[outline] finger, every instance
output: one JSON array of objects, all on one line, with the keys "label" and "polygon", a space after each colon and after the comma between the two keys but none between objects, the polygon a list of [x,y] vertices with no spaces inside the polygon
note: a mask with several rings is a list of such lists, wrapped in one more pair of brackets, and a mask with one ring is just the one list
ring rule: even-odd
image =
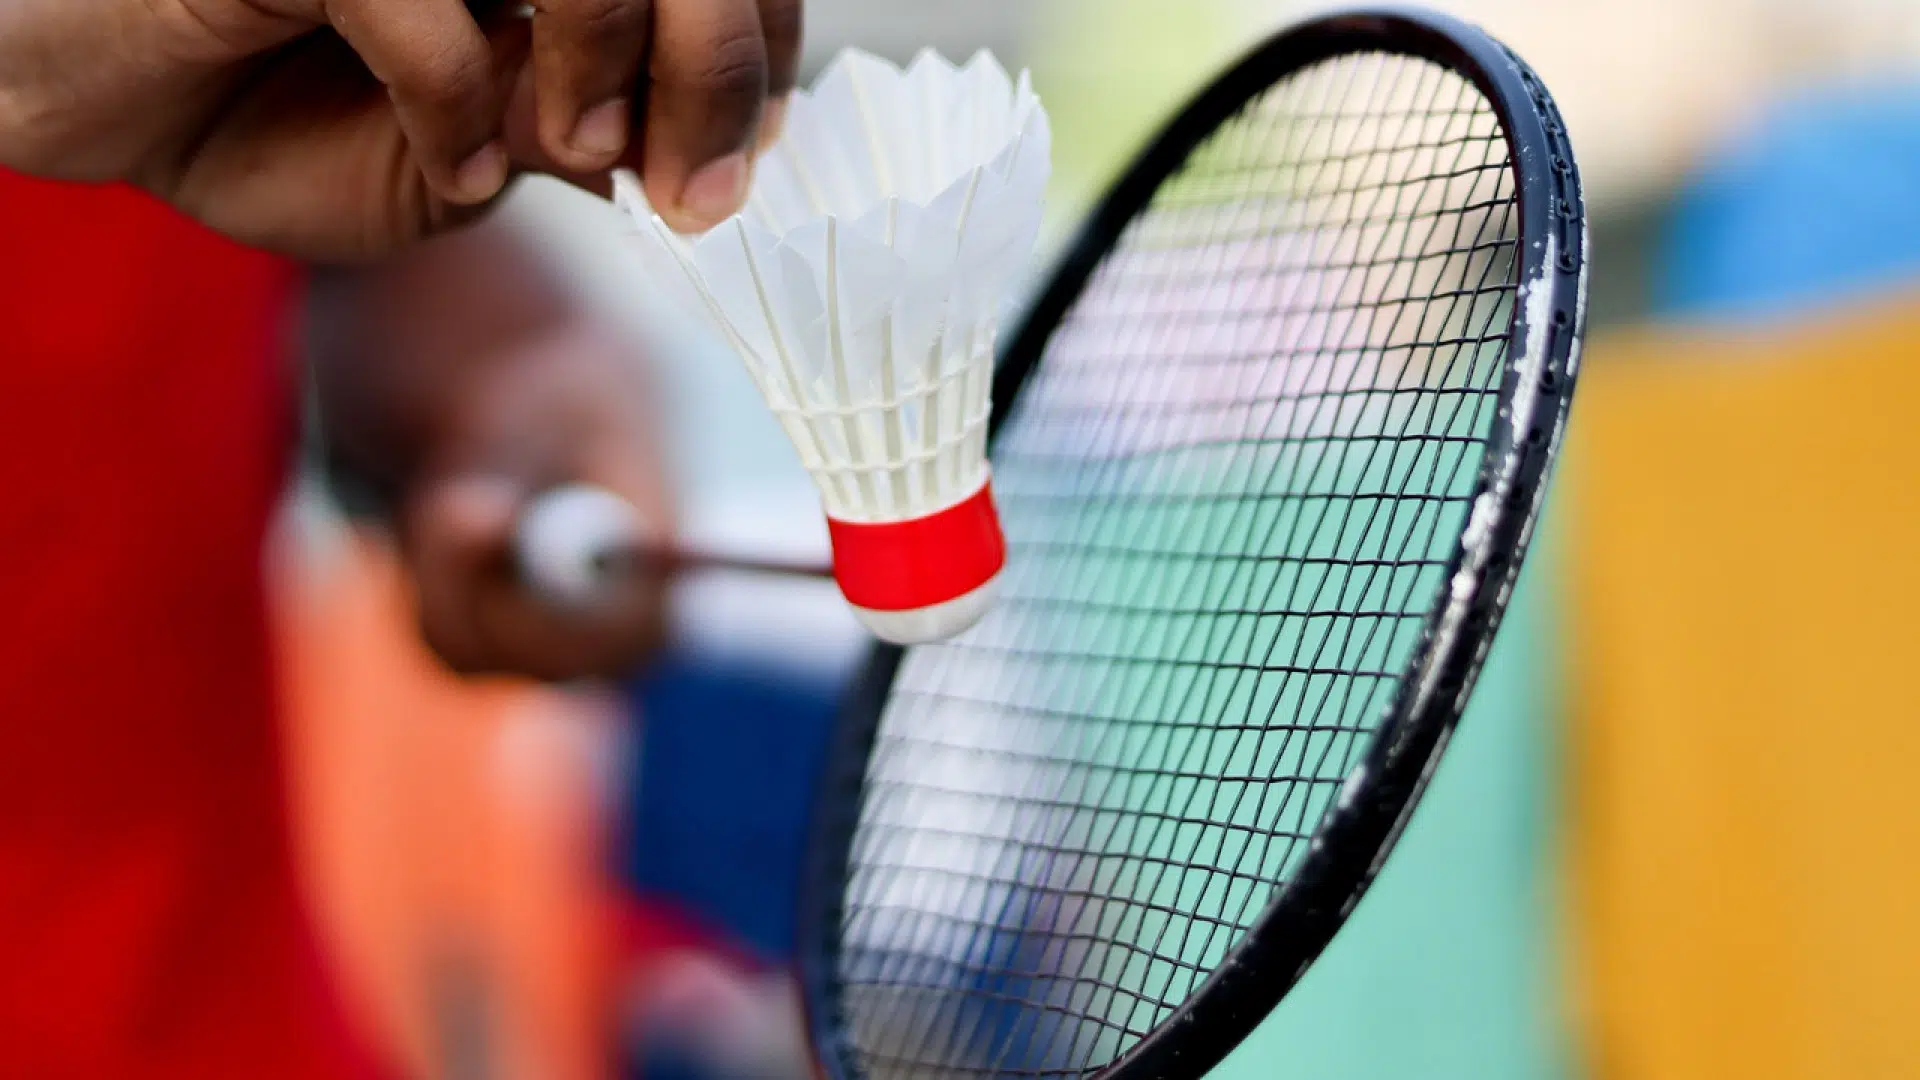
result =
[{"label": "finger", "polygon": [[756,0],[656,0],[641,175],[651,201],[670,225],[683,232],[703,232],[738,211],[746,197],[750,174],[749,149],[754,145],[761,110],[769,83],[767,43],[763,37]]},{"label": "finger", "polygon": [[768,79],[767,100],[763,108],[759,129],[758,146],[763,151],[777,141],[783,128],[788,100],[797,83],[803,35],[802,0],[759,0],[759,15],[768,55]]},{"label": "finger", "polygon": [[[630,441],[602,438],[583,448],[577,474],[593,479],[565,484],[529,501],[523,511],[518,534],[522,573],[519,590],[501,590],[484,600],[480,618],[490,645],[512,668],[554,678],[625,675],[666,637],[666,582],[663,568],[647,559],[624,558],[604,569],[562,574],[576,579],[555,590],[528,565],[535,516],[548,509],[546,546],[580,550],[614,540],[620,556],[658,549],[665,543],[665,494],[649,471],[633,469],[632,461],[644,460]],[[572,502],[569,512],[550,513]]]},{"label": "finger", "polygon": [[647,55],[652,5],[649,0],[536,0],[534,63],[540,143],[560,166],[580,172],[607,168],[626,150],[633,121],[632,96]]},{"label": "finger", "polygon": [[659,583],[641,576],[614,578],[604,584],[592,607],[555,607],[519,583],[486,583],[475,596],[475,624],[496,670],[510,670],[550,680],[621,676],[629,673],[660,643],[665,631]]},{"label": "finger", "polygon": [[478,600],[484,593],[512,580],[510,540],[524,494],[518,485],[503,478],[470,476],[428,483],[403,506],[402,541],[415,585],[418,622],[425,642],[454,670],[469,674],[495,670],[499,663],[478,619]]},{"label": "finger", "polygon": [[561,164],[542,143],[538,129],[538,119],[533,66],[529,64],[521,69],[505,111],[502,127],[502,140],[516,169],[554,177],[604,198],[611,198],[613,189],[611,169],[578,171]]},{"label": "finger", "polygon": [[509,165],[506,153],[496,140],[502,96],[495,87],[492,48],[462,0],[335,0],[326,6],[333,26],[387,89],[416,160],[428,183],[441,198],[460,205],[475,205],[493,199],[506,184]]},{"label": "finger", "polygon": [[602,572],[590,569],[558,591],[545,587],[526,558],[539,511],[572,502],[570,512],[548,515],[546,545],[581,550],[614,542],[607,553],[628,556],[663,548],[668,537],[666,493],[653,470],[634,467],[650,457],[643,447],[611,430],[581,444],[575,468],[566,472],[577,478],[526,502],[516,538],[521,559],[519,589],[501,590],[484,598],[479,618],[490,646],[511,668],[553,678],[625,675],[662,643],[666,633],[666,582],[664,567],[644,558],[619,558]]},{"label": "finger", "polygon": [[556,604],[523,576],[518,558],[517,532],[530,501],[524,488],[501,478],[478,476],[432,482],[407,504],[405,546],[417,593],[417,612],[422,638],[452,670],[467,675],[514,674],[554,681],[625,675],[658,646],[665,636],[664,586],[657,576],[643,572],[609,575],[595,583],[591,602]]}]

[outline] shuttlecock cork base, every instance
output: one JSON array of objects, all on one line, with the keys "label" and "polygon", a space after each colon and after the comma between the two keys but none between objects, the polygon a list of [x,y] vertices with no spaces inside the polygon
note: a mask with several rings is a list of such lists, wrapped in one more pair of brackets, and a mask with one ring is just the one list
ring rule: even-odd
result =
[{"label": "shuttlecock cork base", "polygon": [[861,620],[881,638],[900,644],[916,644],[945,639],[973,625],[991,605],[998,576],[1005,562],[1006,549],[989,483],[984,483],[971,495],[954,505],[922,517],[896,522],[864,523],[827,518],[834,551],[836,581]]},{"label": "shuttlecock cork base", "polygon": [[616,200],[638,223],[639,248],[659,286],[674,289],[734,347],[815,480],[830,525],[838,582],[857,615],[881,638],[907,645],[961,632],[988,611],[1006,551],[993,501],[986,458],[993,360],[1000,322],[1021,290],[1038,232],[1051,154],[1047,118],[1024,73],[1017,83],[984,51],[959,69],[929,50],[904,71],[856,49],[840,54],[813,89],[794,95],[782,139],[759,160],[746,208],[697,239],[679,236],[651,209],[634,177],[616,175]]}]

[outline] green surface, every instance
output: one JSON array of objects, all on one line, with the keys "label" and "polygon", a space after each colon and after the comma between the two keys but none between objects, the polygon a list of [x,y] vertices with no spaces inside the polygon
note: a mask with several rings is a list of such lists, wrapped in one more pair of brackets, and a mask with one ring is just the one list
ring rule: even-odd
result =
[{"label": "green surface", "polygon": [[1077,218],[1077,209],[1091,201],[1214,69],[1227,63],[1248,46],[1234,12],[1235,0],[1186,0],[1175,6],[1159,0],[1052,0],[1040,11],[1033,84],[1053,120],[1055,167],[1049,197],[1056,228]]}]

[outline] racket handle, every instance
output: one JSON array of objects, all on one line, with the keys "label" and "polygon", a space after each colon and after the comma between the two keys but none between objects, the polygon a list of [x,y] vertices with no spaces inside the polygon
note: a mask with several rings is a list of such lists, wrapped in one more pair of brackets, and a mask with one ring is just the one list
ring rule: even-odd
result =
[{"label": "racket handle", "polygon": [[516,559],[527,584],[550,603],[568,606],[591,604],[604,590],[634,573],[648,573],[663,577],[682,572],[707,570],[814,579],[832,579],[832,565],[815,561],[751,558],[684,550],[650,542],[647,521],[637,508],[617,495],[592,485],[567,485],[549,490],[534,500],[522,516],[516,531]]}]

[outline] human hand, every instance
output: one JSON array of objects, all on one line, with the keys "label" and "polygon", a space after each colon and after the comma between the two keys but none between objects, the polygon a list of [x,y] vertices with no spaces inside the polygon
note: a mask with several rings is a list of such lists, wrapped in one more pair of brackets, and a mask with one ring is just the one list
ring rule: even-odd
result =
[{"label": "human hand", "polygon": [[655,207],[683,231],[703,230],[736,211],[745,197],[754,149],[773,137],[797,72],[802,0],[536,0],[529,19],[513,3],[452,0],[12,0],[0,6],[0,165],[35,175],[90,182],[130,181],[241,242],[317,262],[377,257],[471,218],[493,202],[518,171],[548,172],[602,192],[614,167],[636,168]]},{"label": "human hand", "polygon": [[602,489],[633,510],[623,538],[642,551],[668,548],[673,526],[665,457],[656,437],[658,400],[644,337],[592,313],[532,255],[507,218],[498,217],[370,268],[314,274],[307,306],[307,345],[328,459],[347,494],[364,498],[365,516],[386,524],[409,574],[422,636],[450,667],[471,674],[519,674],[554,680],[625,674],[664,638],[666,575],[643,565],[636,572],[599,575],[558,597],[524,564],[522,528],[544,495],[579,484]]},{"label": "human hand", "polygon": [[512,362],[482,367],[451,395],[417,475],[401,488],[393,523],[414,585],[422,637],[452,669],[468,674],[517,673],[552,680],[623,675],[663,642],[666,631],[665,576],[646,572],[600,575],[586,595],[554,596],[527,574],[520,531],[530,506],[552,489],[585,484],[617,497],[633,509],[634,543],[665,548],[670,507],[643,395],[618,344],[578,326],[519,347]]}]

